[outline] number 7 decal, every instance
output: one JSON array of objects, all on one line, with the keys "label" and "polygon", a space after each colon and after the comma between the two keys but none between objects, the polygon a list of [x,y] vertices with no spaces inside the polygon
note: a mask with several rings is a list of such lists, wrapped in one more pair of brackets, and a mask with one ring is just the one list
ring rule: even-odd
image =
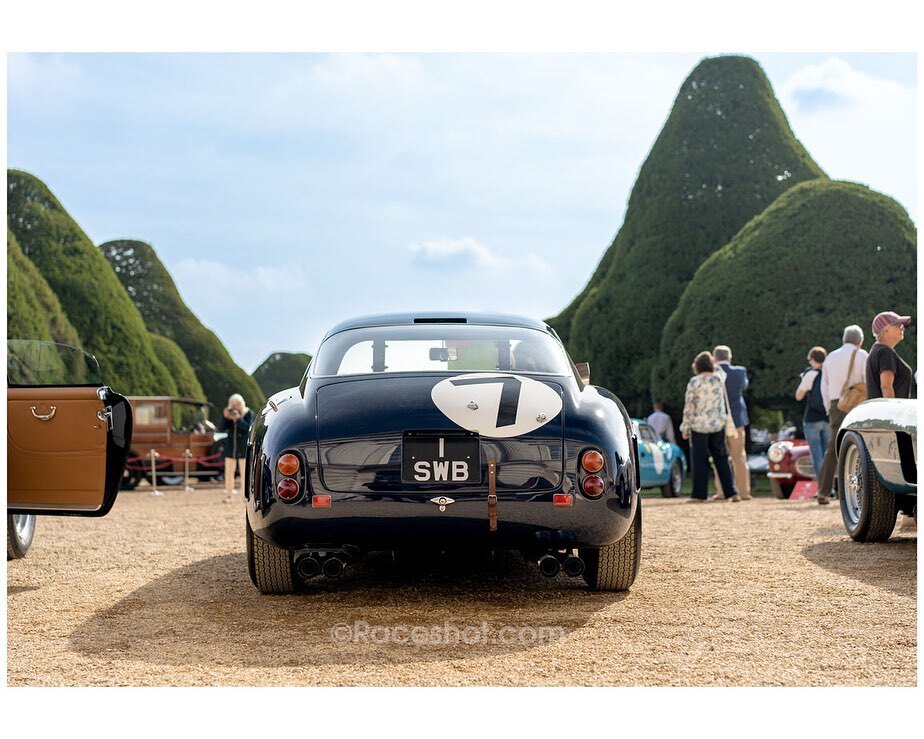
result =
[{"label": "number 7 decal", "polygon": [[440,380],[431,389],[431,398],[438,409],[450,420],[462,428],[491,438],[509,438],[530,433],[558,417],[564,405],[559,383],[544,383],[527,377],[498,373],[471,373]]},{"label": "number 7 decal", "polygon": [[498,410],[496,428],[500,428],[515,425],[521,388],[521,383],[518,378],[510,376],[502,377],[480,378],[451,380],[451,384],[455,386],[501,384],[502,388]]}]

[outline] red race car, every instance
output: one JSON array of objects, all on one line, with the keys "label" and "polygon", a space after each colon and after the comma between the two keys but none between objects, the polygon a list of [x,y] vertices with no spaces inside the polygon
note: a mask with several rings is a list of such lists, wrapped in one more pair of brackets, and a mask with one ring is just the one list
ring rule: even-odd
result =
[{"label": "red race car", "polygon": [[767,475],[770,481],[771,490],[776,498],[788,499],[797,483],[804,480],[808,481],[815,480],[812,460],[808,443],[805,439],[788,439],[772,443],[767,453],[769,466]]}]

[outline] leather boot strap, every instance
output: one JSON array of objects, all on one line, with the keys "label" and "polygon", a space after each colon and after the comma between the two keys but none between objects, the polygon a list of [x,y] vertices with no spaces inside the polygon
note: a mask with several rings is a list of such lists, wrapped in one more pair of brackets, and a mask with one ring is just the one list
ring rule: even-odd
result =
[{"label": "leather boot strap", "polygon": [[496,484],[496,462],[492,460],[488,462],[488,489],[489,487],[488,500],[489,530],[493,532],[497,530],[497,516],[496,509],[497,505]]}]

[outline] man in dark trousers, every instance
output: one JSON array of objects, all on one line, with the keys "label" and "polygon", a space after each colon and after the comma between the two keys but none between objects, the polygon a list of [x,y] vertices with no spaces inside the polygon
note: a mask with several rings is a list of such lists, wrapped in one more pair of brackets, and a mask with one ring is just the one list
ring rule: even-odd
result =
[{"label": "man in dark trousers", "polygon": [[830,428],[828,445],[820,473],[817,500],[820,505],[828,505],[836,471],[836,445],[837,435],[846,413],[837,407],[840,396],[848,387],[857,383],[865,382],[868,353],[861,348],[864,338],[863,330],[856,324],[845,327],[841,347],[828,353],[822,365],[822,376],[821,391],[824,404],[828,411]]},{"label": "man in dark trousers", "polygon": [[[719,373],[724,373],[725,385],[736,430],[736,436],[726,436],[726,443],[737,490],[742,500],[748,500],[752,498],[750,491],[750,473],[747,463],[745,444],[746,427],[750,423],[743,393],[749,383],[745,366],[731,365],[732,353],[728,346],[718,345],[713,351]],[[722,496],[721,491],[717,497]]]}]

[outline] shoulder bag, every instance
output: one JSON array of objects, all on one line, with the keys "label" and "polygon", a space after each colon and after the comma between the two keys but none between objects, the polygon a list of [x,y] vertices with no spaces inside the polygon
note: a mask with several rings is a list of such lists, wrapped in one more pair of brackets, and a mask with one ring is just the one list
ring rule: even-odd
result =
[{"label": "shoulder bag", "polygon": [[837,405],[838,409],[845,413],[849,412],[857,405],[867,399],[867,388],[866,383],[861,382],[848,386],[855,358],[859,348],[854,350],[849,363],[847,375],[838,400]]},{"label": "shoulder bag", "polygon": [[727,411],[725,423],[725,437],[737,437],[737,429],[731,411],[730,403],[725,382],[722,380],[722,387]]}]

